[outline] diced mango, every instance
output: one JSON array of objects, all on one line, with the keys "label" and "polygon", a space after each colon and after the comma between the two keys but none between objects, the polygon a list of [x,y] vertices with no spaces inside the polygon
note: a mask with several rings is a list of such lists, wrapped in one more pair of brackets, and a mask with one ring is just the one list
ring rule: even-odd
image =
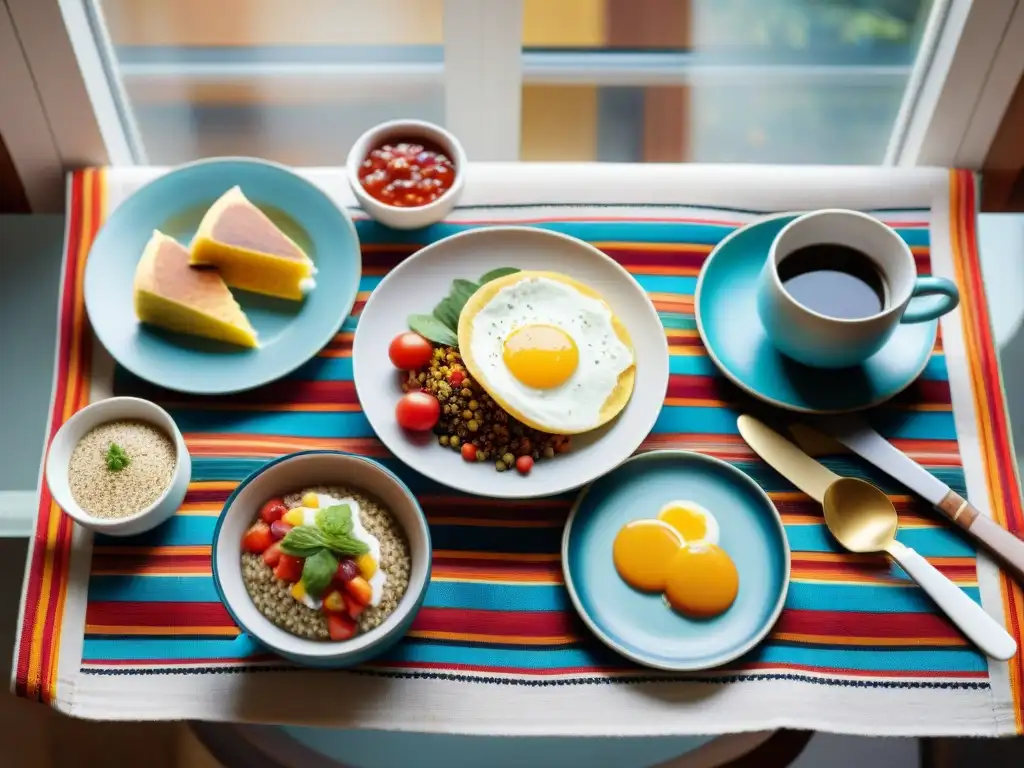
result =
[{"label": "diced mango", "polygon": [[346,612],[347,608],[344,596],[337,590],[333,590],[323,597],[323,606],[325,610],[336,612]]},{"label": "diced mango", "polygon": [[297,507],[288,511],[282,518],[283,521],[291,525],[296,526],[303,525],[305,518],[305,509],[302,507]]},{"label": "diced mango", "polygon": [[302,581],[299,581],[292,585],[290,592],[292,597],[298,601],[303,602],[307,595],[306,589]]},{"label": "diced mango", "polygon": [[368,552],[356,558],[356,564],[359,569],[361,577],[369,581],[377,571],[377,562]]},{"label": "diced mango", "polygon": [[370,604],[372,597],[372,589],[370,584],[360,576],[357,576],[344,584],[346,591],[355,601],[364,606]]},{"label": "diced mango", "polygon": [[312,492],[306,492],[301,498],[301,502],[302,506],[313,509],[319,508],[319,498],[317,494]]}]

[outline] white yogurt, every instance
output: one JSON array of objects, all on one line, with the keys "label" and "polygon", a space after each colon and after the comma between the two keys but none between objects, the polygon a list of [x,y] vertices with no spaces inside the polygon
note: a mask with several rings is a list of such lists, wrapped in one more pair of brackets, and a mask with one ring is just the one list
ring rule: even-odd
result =
[{"label": "white yogurt", "polygon": [[[362,524],[359,504],[354,498],[348,497],[338,498],[325,494],[318,494],[319,509],[340,505],[347,505],[351,508],[353,525],[352,533],[354,537],[365,543],[369,549],[369,553],[378,564],[377,570],[369,580],[372,592],[370,605],[375,606],[379,605],[382,599],[384,586],[386,582],[386,575],[380,566],[381,562],[380,542],[377,538],[368,532]],[[307,509],[305,513],[304,525],[315,525],[316,510]]]}]

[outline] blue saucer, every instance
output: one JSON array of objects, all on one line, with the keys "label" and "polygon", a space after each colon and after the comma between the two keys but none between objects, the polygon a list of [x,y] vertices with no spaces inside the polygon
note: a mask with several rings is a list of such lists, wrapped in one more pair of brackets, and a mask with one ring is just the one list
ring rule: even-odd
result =
[{"label": "blue saucer", "polygon": [[705,262],[697,282],[694,301],[698,329],[709,356],[727,378],[754,397],[782,408],[805,413],[838,413],[862,410],[886,401],[905,389],[924,371],[935,343],[938,321],[900,325],[885,347],[860,366],[837,370],[811,368],[791,360],[777,351],[766,335],[756,310],[756,292],[760,273],[775,235],[796,216],[792,214],[783,214],[761,220],[738,230],[720,242]]},{"label": "blue saucer", "polygon": [[[115,209],[94,240],[86,266],[84,292],[86,308],[96,336],[119,364],[138,376],[160,386],[188,393],[221,394],[253,388],[284,376],[314,356],[336,334],[355,302],[361,271],[361,258],[356,231],[349,215],[316,186],[282,166],[254,159],[234,158],[202,161],[182,166],[144,186]],[[167,333],[140,325],[134,312],[132,287],[136,266],[155,228],[187,245],[210,204],[235,184],[308,252],[317,267],[316,286],[302,303],[231,290],[260,336],[260,349],[248,350],[192,336]]]},{"label": "blue saucer", "polygon": [[[586,624],[608,646],[636,662],[659,669],[683,671],[704,669],[724,664],[745,654],[764,638],[781,612],[790,579],[790,551],[780,516],[765,492],[743,472],[720,460],[689,451],[656,451],[637,455],[584,489],[571,512],[563,535],[562,552],[564,579],[573,603]],[[708,509],[720,524],[720,546],[731,556],[739,572],[739,593],[733,606],[723,614],[710,620],[690,620],[671,610],[660,596],[633,591],[619,576],[612,562],[612,544],[621,527],[632,520],[656,517],[660,508],[671,500],[691,500]]]}]

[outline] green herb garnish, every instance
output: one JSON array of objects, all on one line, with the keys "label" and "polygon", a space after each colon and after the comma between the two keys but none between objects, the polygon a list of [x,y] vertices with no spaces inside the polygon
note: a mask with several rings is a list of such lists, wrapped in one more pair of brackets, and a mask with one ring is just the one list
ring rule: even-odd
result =
[{"label": "green herb garnish", "polygon": [[[308,558],[322,549],[327,549],[338,555],[352,557],[369,552],[369,547],[351,534],[351,510],[348,514],[347,528],[341,521],[342,512],[333,513],[332,517],[325,516],[325,521],[331,526],[326,530],[318,526],[299,526],[292,528],[280,542],[281,551],[291,556]],[[348,510],[347,504],[322,511],[326,512],[331,509]],[[318,524],[321,518],[318,512]]]},{"label": "green herb garnish", "polygon": [[484,274],[479,280],[480,286],[499,278],[514,274],[520,271],[518,268],[504,267],[499,267]]},{"label": "green herb garnish", "polygon": [[304,559],[301,579],[308,594],[316,598],[320,597],[330,584],[338,568],[338,560],[326,549],[321,549]]},{"label": "green herb garnish", "polygon": [[351,536],[353,526],[351,506],[344,504],[327,507],[318,511],[315,518],[316,526],[329,535],[338,536]]},{"label": "green herb garnish", "polygon": [[408,319],[408,326],[413,331],[433,342],[446,346],[457,346],[458,340],[456,333],[440,319],[433,315],[411,315]]},{"label": "green herb garnish", "polygon": [[447,297],[441,300],[430,315],[419,314],[409,316],[408,325],[411,330],[438,344],[454,347],[458,345],[457,333],[460,315],[469,299],[482,285],[491,281],[521,271],[517,268],[501,267],[487,272],[476,282],[463,279],[455,279]]},{"label": "green herb garnish", "polygon": [[116,443],[111,442],[105,455],[105,460],[108,471],[119,472],[126,468],[130,464],[131,459],[121,446]]}]

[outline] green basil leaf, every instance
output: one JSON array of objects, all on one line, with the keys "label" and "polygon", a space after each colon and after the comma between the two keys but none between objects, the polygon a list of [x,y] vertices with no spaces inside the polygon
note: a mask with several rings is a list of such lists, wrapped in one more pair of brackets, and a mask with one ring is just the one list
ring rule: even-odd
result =
[{"label": "green basil leaf", "polygon": [[453,282],[453,292],[457,291],[461,294],[463,293],[467,294],[467,298],[477,291],[480,287],[480,284],[472,281],[461,279],[455,279]]},{"label": "green basil leaf", "polygon": [[337,536],[333,535],[327,535],[325,545],[333,552],[344,557],[355,557],[369,551],[368,545],[350,534]]},{"label": "green basil leaf", "polygon": [[462,310],[469,299],[479,288],[478,284],[463,280],[455,280],[449,296],[447,300],[457,315],[461,315]]},{"label": "green basil leaf", "polygon": [[456,333],[458,329],[459,314],[454,308],[451,298],[445,298],[438,304],[433,313],[436,318],[440,320],[451,330]]},{"label": "green basil leaf", "polygon": [[345,504],[331,506],[320,510],[316,514],[316,525],[328,536],[342,536],[351,534],[353,526],[351,506]]},{"label": "green basil leaf", "polygon": [[458,339],[455,333],[440,320],[432,315],[409,315],[408,320],[409,329],[436,343],[446,346],[457,346]]},{"label": "green basil leaf", "polygon": [[517,268],[505,267],[500,267],[489,271],[479,278],[479,284],[483,285],[493,280],[513,274],[514,274],[522,270]]},{"label": "green basil leaf", "polygon": [[330,584],[337,570],[338,560],[326,549],[322,549],[304,559],[301,579],[308,594],[318,599]]},{"label": "green basil leaf", "polygon": [[280,549],[285,554],[296,557],[308,557],[326,546],[324,533],[319,529],[313,526],[298,526],[291,529],[280,542]]}]

